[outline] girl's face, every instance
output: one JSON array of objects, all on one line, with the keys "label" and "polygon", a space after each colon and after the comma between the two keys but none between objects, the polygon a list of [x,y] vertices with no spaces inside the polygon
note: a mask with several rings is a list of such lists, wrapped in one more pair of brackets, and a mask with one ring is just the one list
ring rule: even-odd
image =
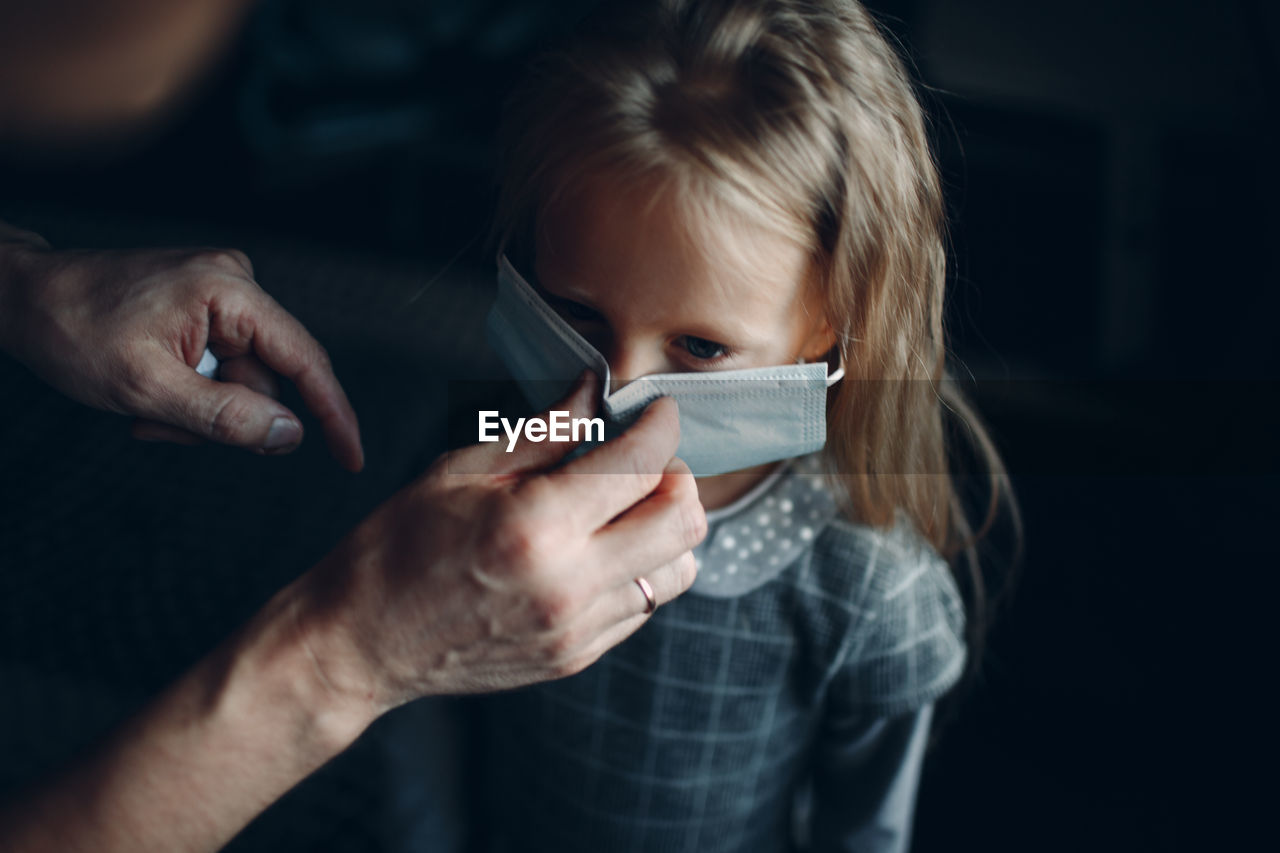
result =
[{"label": "girl's face", "polygon": [[598,178],[586,180],[545,210],[538,224],[535,277],[549,303],[608,359],[616,388],[646,374],[762,367],[821,359],[831,348],[836,337],[825,319],[820,297],[812,283],[808,251],[779,234],[739,216],[712,222],[691,221],[677,194],[623,186]]}]

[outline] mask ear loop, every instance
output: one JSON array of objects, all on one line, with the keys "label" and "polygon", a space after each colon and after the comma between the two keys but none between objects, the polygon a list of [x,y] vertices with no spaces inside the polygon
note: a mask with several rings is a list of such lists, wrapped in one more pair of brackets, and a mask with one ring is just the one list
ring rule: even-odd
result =
[{"label": "mask ear loop", "polygon": [[[825,381],[826,387],[829,388],[844,377],[845,371],[842,354],[839,347],[833,347],[831,351],[835,353],[835,358],[837,362],[837,366],[835,370],[827,375]],[[796,360],[798,364],[804,364],[808,362],[802,357]],[[828,359],[824,359],[829,365],[830,361],[830,353],[828,353]]]}]

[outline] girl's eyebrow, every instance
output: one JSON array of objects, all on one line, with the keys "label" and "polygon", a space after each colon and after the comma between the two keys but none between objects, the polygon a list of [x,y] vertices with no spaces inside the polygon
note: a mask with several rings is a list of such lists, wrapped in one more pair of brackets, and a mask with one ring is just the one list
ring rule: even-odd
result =
[{"label": "girl's eyebrow", "polygon": [[535,278],[529,280],[535,289],[546,301],[563,303],[567,302],[574,303],[597,313],[601,313],[594,303],[582,294],[570,288],[567,294],[556,293],[545,286]]},{"label": "girl's eyebrow", "polygon": [[571,284],[554,291],[546,285],[537,272],[536,264],[530,263],[526,272],[522,271],[526,281],[532,285],[537,291],[555,298],[578,301],[585,305],[590,305],[590,301],[584,298],[582,293]]},{"label": "girl's eyebrow", "polygon": [[569,285],[554,291],[542,284],[542,282],[535,279],[535,286],[552,297],[563,300],[574,301],[579,303],[588,307],[594,307],[593,303],[585,294],[573,286]]},{"label": "girl's eyebrow", "polygon": [[694,322],[683,326],[678,333],[685,335],[719,343],[738,350],[758,348],[767,342],[767,337],[751,329],[747,325],[724,318],[719,318],[722,325],[712,326],[699,322]]}]

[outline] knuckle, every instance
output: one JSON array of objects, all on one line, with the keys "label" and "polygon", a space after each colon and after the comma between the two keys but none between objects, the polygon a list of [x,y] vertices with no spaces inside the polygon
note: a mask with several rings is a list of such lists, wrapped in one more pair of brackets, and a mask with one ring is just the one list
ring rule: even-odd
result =
[{"label": "knuckle", "polygon": [[521,516],[527,523],[548,532],[553,536],[560,536],[560,531],[554,527],[554,519],[564,516],[563,495],[556,482],[548,477],[533,477],[521,481],[512,492],[507,493],[513,514]]},{"label": "knuckle", "polygon": [[231,281],[228,287],[219,287],[217,300],[220,312],[224,321],[224,326],[238,341],[249,342],[254,335],[259,306],[252,294],[245,289],[240,281]]},{"label": "knuckle", "polygon": [[217,408],[208,426],[209,437],[218,442],[229,444],[234,443],[239,439],[243,425],[249,420],[251,413],[249,406],[235,397],[228,397]]},{"label": "knuckle", "polygon": [[567,630],[561,630],[577,609],[577,602],[572,594],[565,590],[557,590],[540,595],[534,606],[535,622],[540,630],[557,632],[551,642],[553,651],[564,651],[563,644],[569,643],[572,639]]},{"label": "knuckle", "polygon": [[550,633],[546,643],[546,649],[549,660],[554,664],[559,664],[573,657],[578,645],[576,638],[570,630],[561,630]]},{"label": "knuckle", "polygon": [[692,552],[687,552],[676,560],[675,567],[679,584],[679,591],[683,592],[687,590],[692,586],[696,579],[697,573],[697,564]]},{"label": "knuckle", "polygon": [[231,249],[203,249],[194,254],[193,261],[198,264],[214,268],[224,273],[244,275],[245,266],[248,262],[247,256],[237,250]]},{"label": "knuckle", "polygon": [[319,369],[325,372],[332,372],[332,359],[327,349],[316,342],[314,362]]},{"label": "knuckle", "polygon": [[533,575],[539,574],[555,552],[553,533],[546,525],[537,524],[522,511],[510,509],[508,501],[503,500],[505,507],[498,510],[500,519],[495,528],[493,543],[497,560],[511,572]]},{"label": "knuckle", "polygon": [[225,252],[241,269],[245,273],[252,277],[253,273],[253,265],[247,254],[240,250],[236,249],[230,249]]},{"label": "knuckle", "polygon": [[675,457],[669,465],[677,470],[667,472],[668,481],[674,481],[674,488],[671,489],[672,493],[683,498],[696,500],[698,493],[697,482],[685,463]]},{"label": "knuckle", "polygon": [[708,524],[705,511],[695,494],[680,496],[675,505],[676,513],[676,524],[679,536],[681,542],[691,547],[704,539],[708,530]]}]

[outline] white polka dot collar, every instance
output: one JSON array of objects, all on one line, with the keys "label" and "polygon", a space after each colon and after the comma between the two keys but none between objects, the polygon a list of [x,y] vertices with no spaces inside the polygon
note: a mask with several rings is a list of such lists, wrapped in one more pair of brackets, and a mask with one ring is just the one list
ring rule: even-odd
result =
[{"label": "white polka dot collar", "polygon": [[728,506],[707,512],[709,528],[708,537],[694,550],[699,572],[690,592],[711,597],[736,597],[752,591],[775,577],[810,547],[818,534],[837,513],[837,507],[822,474],[821,453],[816,453],[785,462],[749,492]]}]

